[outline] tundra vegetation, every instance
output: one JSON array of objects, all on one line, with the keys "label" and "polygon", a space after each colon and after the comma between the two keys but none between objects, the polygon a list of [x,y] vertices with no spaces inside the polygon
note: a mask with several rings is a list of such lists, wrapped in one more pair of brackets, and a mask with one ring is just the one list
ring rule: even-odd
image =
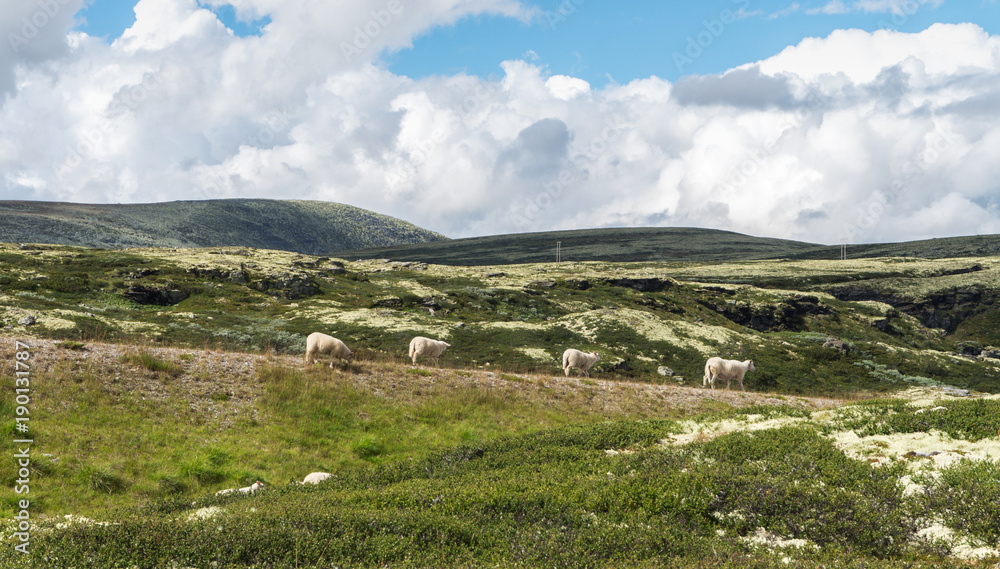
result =
[{"label": "tundra vegetation", "polygon": [[[757,261],[733,263],[605,262],[458,267],[375,260],[346,261],[264,250],[234,248],[101,250],[54,246],[2,246],[0,250],[0,346],[11,355],[15,339],[32,343],[32,555],[13,553],[14,471],[7,468],[0,498],[4,520],[0,567],[318,567],[341,566],[958,567],[997,564],[1000,428],[999,258]],[[696,388],[708,356],[755,360],[744,393]],[[338,369],[301,366],[306,336],[318,330],[347,341],[357,357]],[[438,370],[408,366],[407,343],[417,334],[449,342]],[[602,354],[589,379],[561,378],[560,355],[567,346]],[[13,401],[0,398],[0,426],[8,437],[16,431]],[[220,489],[246,486],[258,480],[266,487],[254,495],[214,495]],[[332,474],[318,485],[297,484],[314,470]],[[14,358],[5,356],[0,365],[11,378]]]}]

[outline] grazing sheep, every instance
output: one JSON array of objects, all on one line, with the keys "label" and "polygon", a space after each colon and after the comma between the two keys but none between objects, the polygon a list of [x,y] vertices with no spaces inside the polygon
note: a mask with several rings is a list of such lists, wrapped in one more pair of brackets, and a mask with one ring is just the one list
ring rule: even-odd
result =
[{"label": "grazing sheep", "polygon": [[432,359],[435,365],[439,368],[438,357],[451,345],[443,341],[435,340],[420,336],[412,338],[409,347],[409,357],[411,357],[414,365],[416,365],[418,356],[426,356]]},{"label": "grazing sheep", "polygon": [[725,360],[719,357],[712,357],[706,361],[703,383],[703,387],[710,384],[713,391],[716,379],[723,379],[727,380],[727,389],[731,387],[731,382],[734,378],[739,381],[742,390],[745,391],[743,380],[745,374],[749,371],[756,371],[752,360],[747,360],[742,362],[735,360]]},{"label": "grazing sheep", "polygon": [[313,472],[306,476],[302,484],[318,484],[323,481],[331,477],[332,475],[328,473],[320,472]]},{"label": "grazing sheep", "polygon": [[334,361],[339,358],[344,360],[349,363],[353,361],[353,354],[349,348],[340,340],[319,332],[313,332],[307,338],[306,343],[307,345],[305,357],[305,361],[307,365],[313,364],[316,355],[331,355],[330,368],[334,368]]},{"label": "grazing sheep", "polygon": [[587,353],[571,348],[564,351],[562,361],[565,374],[568,378],[571,368],[576,368],[582,373],[579,375],[585,375],[590,378],[588,370],[600,359],[600,355],[595,352]]},{"label": "grazing sheep", "polygon": [[237,489],[226,489],[218,491],[215,495],[224,495],[236,492],[239,492],[245,494],[253,494],[264,487],[264,483],[257,481],[250,486]]}]

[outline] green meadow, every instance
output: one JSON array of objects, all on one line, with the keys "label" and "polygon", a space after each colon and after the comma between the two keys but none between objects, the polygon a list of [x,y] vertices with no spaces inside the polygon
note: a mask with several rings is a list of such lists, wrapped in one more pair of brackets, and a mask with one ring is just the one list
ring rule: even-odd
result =
[{"label": "green meadow", "polygon": [[[614,261],[454,266],[374,259],[352,261],[249,248],[103,250],[47,245],[0,246],[0,355],[7,394],[0,402],[0,424],[9,440],[19,436],[13,386],[19,341],[30,354],[30,555],[17,554],[18,475],[11,450],[0,495],[4,524],[0,567],[812,567],[967,567],[998,562],[997,449],[1000,432],[1000,345],[997,305],[1000,265],[996,257],[760,260],[736,262]],[[755,361],[745,393],[701,388],[704,361],[712,356]],[[315,330],[342,338],[357,355],[352,364],[303,366],[304,337]],[[440,369],[406,360],[407,343],[416,334],[449,341]],[[563,376],[558,359],[568,346],[602,354],[589,379]],[[247,486],[259,479],[266,487],[259,494],[216,496],[221,489]],[[330,472],[331,479],[314,487],[297,484],[313,471]]]}]

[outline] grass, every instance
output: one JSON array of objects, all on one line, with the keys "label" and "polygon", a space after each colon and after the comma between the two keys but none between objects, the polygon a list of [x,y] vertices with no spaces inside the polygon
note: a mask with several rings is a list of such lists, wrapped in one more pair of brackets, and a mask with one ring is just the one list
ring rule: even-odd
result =
[{"label": "grass", "polygon": [[[148,346],[125,347],[122,354],[111,359],[99,356],[106,349],[92,343],[86,351],[54,349],[34,354],[50,368],[38,374],[32,396],[35,467],[44,478],[35,507],[39,513],[102,515],[117,507],[180,495],[191,497],[228,487],[245,486],[258,479],[268,484],[286,484],[316,470],[325,471],[387,461],[416,459],[426,452],[460,443],[486,440],[498,433],[517,433],[570,424],[587,424],[613,417],[671,417],[684,411],[660,407],[654,399],[622,398],[613,412],[590,394],[574,391],[552,391],[547,382],[518,377],[516,382],[503,380],[494,387],[473,386],[462,370],[414,368],[391,361],[371,360],[332,370],[318,365],[304,371],[299,361],[260,358],[244,376],[223,377],[216,371],[225,359],[197,352],[167,352]],[[12,478],[0,492],[1,511],[10,514],[17,499]],[[13,406],[0,406],[5,417],[13,417]]]},{"label": "grass", "polygon": [[[203,497],[195,505],[168,497],[140,511],[120,510],[113,525],[72,524],[58,533],[41,534],[33,543],[35,555],[56,558],[68,566],[86,562],[113,569],[156,560],[169,566],[270,567],[466,567],[473,566],[578,567],[638,566],[643,567],[966,567],[966,562],[945,557],[944,542],[926,542],[912,537],[930,515],[955,503],[972,502],[951,515],[955,526],[986,542],[995,543],[995,466],[964,463],[945,472],[924,494],[907,497],[897,482],[903,466],[881,467],[847,457],[813,428],[783,427],[755,434],[735,433],[680,447],[658,447],[657,441],[675,431],[673,421],[621,421],[567,426],[450,447],[418,458],[344,467],[320,486],[275,486],[254,497]],[[781,549],[765,546],[751,538],[762,535],[801,540],[802,546]],[[219,508],[202,518],[192,516],[197,508]],[[0,567],[19,567],[15,559]]]}]

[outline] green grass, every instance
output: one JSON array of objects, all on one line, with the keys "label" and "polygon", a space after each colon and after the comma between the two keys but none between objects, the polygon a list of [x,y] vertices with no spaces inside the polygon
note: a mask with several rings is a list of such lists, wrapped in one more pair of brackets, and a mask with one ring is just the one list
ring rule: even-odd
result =
[{"label": "green grass", "polygon": [[[113,525],[74,524],[56,534],[42,534],[33,541],[34,555],[56,557],[68,566],[83,563],[113,568],[153,562],[203,567],[428,567],[510,566],[539,567],[781,567],[962,567],[964,563],[940,557],[939,550],[909,539],[921,520],[941,504],[919,497],[905,498],[897,482],[899,467],[881,468],[845,456],[811,428],[781,428],[752,435],[737,433],[682,447],[658,447],[655,442],[673,431],[672,421],[624,421],[569,426],[452,447],[416,458],[344,467],[319,487],[273,486],[257,496],[204,497],[195,505],[168,497],[140,511],[122,509]],[[963,464],[948,471],[937,487],[960,501],[977,496],[966,509],[954,512],[955,521],[989,542],[996,542],[994,494],[982,494],[984,488],[995,488],[995,466]],[[770,551],[746,540],[758,531],[808,541],[808,547]],[[224,511],[202,521],[188,518],[193,511],[209,506],[220,506]],[[630,449],[630,453],[609,455],[606,449]],[[0,567],[21,567],[12,559]]]},{"label": "green grass", "polygon": [[[366,464],[419,458],[427,452],[464,442],[484,441],[503,433],[516,433],[569,424],[587,424],[604,420],[609,412],[586,393],[559,393],[524,378],[488,389],[468,384],[462,371],[416,368],[389,362],[355,363],[341,370],[319,366],[303,371],[297,359],[293,365],[262,364],[243,384],[218,376],[216,364],[206,364],[192,352],[168,356],[143,348],[126,348],[124,355],[105,365],[92,358],[93,351],[58,350],[50,371],[38,377],[32,396],[32,419],[36,476],[42,476],[33,503],[38,513],[102,515],[117,507],[180,495],[190,498],[224,488],[246,486],[258,479],[270,485],[300,480],[311,471],[332,471]],[[655,401],[623,398],[611,416],[679,416],[679,410],[657,406]],[[17,499],[12,478],[0,491],[0,511],[11,514]],[[14,407],[4,400],[0,412],[13,418]],[[13,434],[13,421],[3,427]]]}]

